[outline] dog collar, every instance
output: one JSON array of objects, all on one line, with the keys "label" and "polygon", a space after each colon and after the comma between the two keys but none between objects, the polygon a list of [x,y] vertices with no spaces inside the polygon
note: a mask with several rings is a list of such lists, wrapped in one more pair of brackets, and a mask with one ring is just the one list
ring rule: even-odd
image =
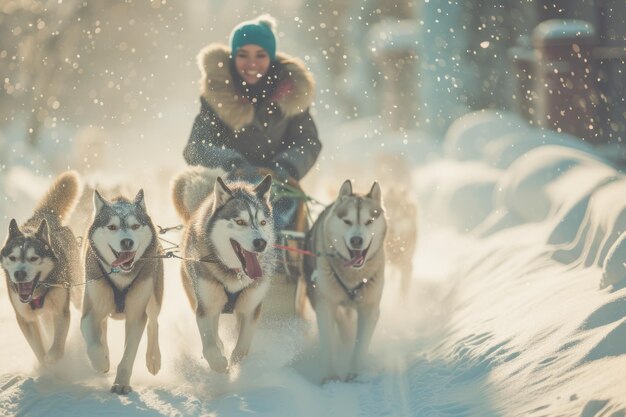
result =
[{"label": "dog collar", "polygon": [[228,268],[227,270],[232,273],[235,274],[238,280],[242,280],[244,278],[249,278],[243,271],[241,268]]}]

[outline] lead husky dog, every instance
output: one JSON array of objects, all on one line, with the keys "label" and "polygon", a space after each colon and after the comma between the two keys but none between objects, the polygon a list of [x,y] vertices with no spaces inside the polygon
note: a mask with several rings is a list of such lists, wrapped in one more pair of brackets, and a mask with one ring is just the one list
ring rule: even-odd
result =
[{"label": "lead husky dog", "polygon": [[272,178],[269,174],[255,186],[245,182],[226,183],[210,169],[195,167],[180,174],[173,182],[173,197],[175,206],[185,225],[181,246],[183,260],[181,267],[182,281],[195,314],[202,342],[203,355],[213,371],[227,372],[228,364],[218,332],[220,313],[236,312],[240,335],[231,356],[231,363],[237,363],[247,355],[259,320],[262,302],[270,284],[270,278],[274,271],[276,256],[271,247],[275,236],[269,199]]},{"label": "lead husky dog", "polygon": [[110,202],[104,199],[96,190],[94,194],[95,215],[83,247],[85,255],[85,272],[86,286],[81,324],[81,331],[87,346],[87,352],[92,365],[99,372],[107,373],[110,365],[107,337],[107,321],[109,316],[115,319],[126,319],[126,337],[123,357],[119,364],[111,392],[124,395],[131,391],[130,380],[132,369],[140,341],[147,323],[147,340],[146,365],[150,373],[157,374],[161,366],[161,356],[158,341],[158,327],[157,318],[161,308],[163,293],[163,261],[158,256],[162,250],[153,224],[146,210],[143,190],[139,191],[133,202],[120,196]]},{"label": "lead husky dog", "polygon": [[341,187],[338,198],[320,214],[307,235],[305,244],[307,249],[319,256],[306,256],[303,267],[308,297],[315,311],[318,325],[323,372],[326,380],[338,379],[338,372],[334,366],[332,353],[335,343],[335,323],[343,340],[348,340],[354,329],[351,316],[354,310],[357,314],[355,343],[352,353],[348,378],[354,377],[359,369],[364,355],[367,351],[379,316],[379,305],[383,289],[385,261],[384,256],[384,241],[386,230],[386,221],[381,200],[381,187],[375,182],[367,195],[353,194],[351,181],[346,180]]},{"label": "lead husky dog", "polygon": [[[67,171],[58,177],[49,189],[46,195],[38,204],[33,215],[20,229],[15,219],[10,220],[8,239],[0,252],[0,261],[6,275],[9,298],[15,311],[18,324],[40,363],[51,364],[59,360],[63,355],[70,322],[69,299],[80,309],[80,288],[75,286],[81,281],[80,259],[76,240],[71,230],[62,223],[71,213],[78,198],[80,187],[78,175],[75,171]],[[52,336],[51,344],[44,342],[46,333]]]}]

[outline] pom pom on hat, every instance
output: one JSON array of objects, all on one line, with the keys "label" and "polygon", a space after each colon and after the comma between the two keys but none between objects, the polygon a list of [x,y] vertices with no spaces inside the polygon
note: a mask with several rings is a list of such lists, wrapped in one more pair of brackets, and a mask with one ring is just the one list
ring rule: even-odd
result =
[{"label": "pom pom on hat", "polygon": [[276,51],[276,38],[274,33],[274,29],[276,25],[275,19],[269,14],[264,14],[252,20],[243,22],[236,26],[233,30],[230,37],[231,53],[234,58],[238,49],[243,46],[249,44],[258,45],[267,51],[271,61],[275,61]]}]

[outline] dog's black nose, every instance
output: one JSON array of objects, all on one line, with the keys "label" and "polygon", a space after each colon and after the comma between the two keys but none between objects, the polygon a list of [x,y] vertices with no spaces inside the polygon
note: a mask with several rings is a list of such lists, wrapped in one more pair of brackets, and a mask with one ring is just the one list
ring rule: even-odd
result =
[{"label": "dog's black nose", "polygon": [[19,270],[14,272],[14,276],[17,281],[23,281],[27,277],[27,273],[26,272],[22,270]]},{"label": "dog's black nose", "polygon": [[132,239],[122,239],[120,243],[120,248],[121,246],[122,251],[130,251],[133,247],[134,243]]},{"label": "dog's black nose", "polygon": [[267,243],[266,240],[259,238],[253,240],[253,246],[256,252],[263,252],[266,247]]},{"label": "dog's black nose", "polygon": [[350,243],[353,249],[360,249],[363,243],[363,239],[361,237],[355,236],[350,238]]}]

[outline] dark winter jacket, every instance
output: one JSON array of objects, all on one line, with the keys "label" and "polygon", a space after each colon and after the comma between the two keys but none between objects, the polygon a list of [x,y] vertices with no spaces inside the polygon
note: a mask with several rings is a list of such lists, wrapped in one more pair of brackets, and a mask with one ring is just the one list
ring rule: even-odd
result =
[{"label": "dark winter jacket", "polygon": [[248,164],[284,172],[299,180],[309,171],[315,162],[321,149],[316,127],[309,113],[314,91],[314,82],[310,73],[300,61],[278,52],[273,73],[276,80],[272,87],[270,96],[254,103],[236,87],[230,63],[229,50],[226,46],[213,44],[202,50],[198,56],[198,61],[201,71],[201,109],[195,120],[188,143],[184,151],[184,157],[188,164],[222,168],[227,171]]}]

